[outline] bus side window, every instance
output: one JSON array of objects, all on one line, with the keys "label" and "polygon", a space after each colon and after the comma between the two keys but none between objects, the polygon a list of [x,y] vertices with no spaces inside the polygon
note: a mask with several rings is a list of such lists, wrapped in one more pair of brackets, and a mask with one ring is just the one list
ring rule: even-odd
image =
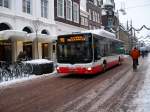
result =
[{"label": "bus side window", "polygon": [[100,43],[98,39],[95,39],[94,42],[94,60],[99,60],[101,57],[101,53],[100,55],[101,52],[100,47]]}]

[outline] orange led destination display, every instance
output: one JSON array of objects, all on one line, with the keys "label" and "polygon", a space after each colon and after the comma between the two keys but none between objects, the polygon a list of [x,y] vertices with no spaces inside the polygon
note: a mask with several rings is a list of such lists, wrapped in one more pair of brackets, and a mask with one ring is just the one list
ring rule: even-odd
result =
[{"label": "orange led destination display", "polygon": [[81,36],[74,36],[69,38],[68,37],[67,42],[74,42],[81,41],[85,41],[85,37]]},{"label": "orange led destination display", "polygon": [[61,43],[70,42],[81,42],[86,40],[84,36],[79,35],[77,36],[73,36],[66,38],[68,37],[63,37],[59,38],[59,42]]}]

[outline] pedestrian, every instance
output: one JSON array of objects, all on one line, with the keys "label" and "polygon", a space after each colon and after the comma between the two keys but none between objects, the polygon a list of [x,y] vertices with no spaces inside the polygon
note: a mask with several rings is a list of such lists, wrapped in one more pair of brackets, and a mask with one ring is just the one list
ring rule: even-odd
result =
[{"label": "pedestrian", "polygon": [[145,51],[143,50],[141,51],[142,57],[143,59],[145,56]]},{"label": "pedestrian", "polygon": [[131,50],[130,55],[132,57],[133,63],[133,68],[136,69],[136,66],[139,65],[138,60],[138,59],[140,56],[140,52],[135,46],[133,50]]}]

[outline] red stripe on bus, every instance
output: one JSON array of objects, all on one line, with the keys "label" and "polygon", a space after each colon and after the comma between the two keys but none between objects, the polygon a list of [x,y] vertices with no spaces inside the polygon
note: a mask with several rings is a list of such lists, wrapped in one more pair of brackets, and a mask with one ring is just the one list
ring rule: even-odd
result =
[{"label": "red stripe on bus", "polygon": [[119,64],[119,61],[117,60],[110,62],[107,63],[107,69]]},{"label": "red stripe on bus", "polygon": [[80,67],[73,68],[65,67],[59,67],[59,69],[57,69],[57,72],[61,74],[61,73],[64,74],[73,74],[71,73],[78,74],[95,74],[99,72],[102,72],[103,70],[103,66],[101,65],[97,65],[99,66],[92,67],[91,70],[87,70],[89,69],[82,67],[84,68]]}]

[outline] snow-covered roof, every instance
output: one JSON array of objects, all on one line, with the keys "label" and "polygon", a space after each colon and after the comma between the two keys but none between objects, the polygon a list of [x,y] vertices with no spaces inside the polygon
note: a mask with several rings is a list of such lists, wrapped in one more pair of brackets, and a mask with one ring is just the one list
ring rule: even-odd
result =
[{"label": "snow-covered roof", "polygon": [[36,64],[40,64],[50,63],[54,62],[46,59],[34,59],[36,60],[25,61],[25,63]]},{"label": "snow-covered roof", "polygon": [[0,31],[0,40],[6,40],[12,38],[10,39],[24,40],[28,38],[26,38],[27,36],[27,32],[15,30],[3,30],[5,31]]},{"label": "snow-covered roof", "polygon": [[112,37],[110,38],[115,38],[115,34],[114,34],[102,29],[97,29],[93,30],[86,30],[81,32],[86,33],[91,33],[102,36],[108,38]]},{"label": "snow-covered roof", "polygon": [[116,39],[116,38],[115,34],[107,31],[103,29],[96,29],[94,30],[90,30],[82,31],[82,33],[90,33],[94,34],[107,38],[114,40],[121,41],[121,40]]},{"label": "snow-covered roof", "polygon": [[36,36],[36,33],[29,33],[28,35],[28,33],[24,31],[14,30],[3,30],[5,31],[0,31],[0,40],[6,40],[10,39],[14,40],[29,41],[34,41],[37,37],[38,39],[38,41],[41,42],[51,42],[52,40],[49,35],[43,34],[37,34]]},{"label": "snow-covered roof", "polygon": [[29,35],[28,33],[28,38],[32,38],[33,40],[37,38],[38,38],[38,41],[41,42],[51,42],[52,41],[49,35],[43,34],[30,33]]}]

